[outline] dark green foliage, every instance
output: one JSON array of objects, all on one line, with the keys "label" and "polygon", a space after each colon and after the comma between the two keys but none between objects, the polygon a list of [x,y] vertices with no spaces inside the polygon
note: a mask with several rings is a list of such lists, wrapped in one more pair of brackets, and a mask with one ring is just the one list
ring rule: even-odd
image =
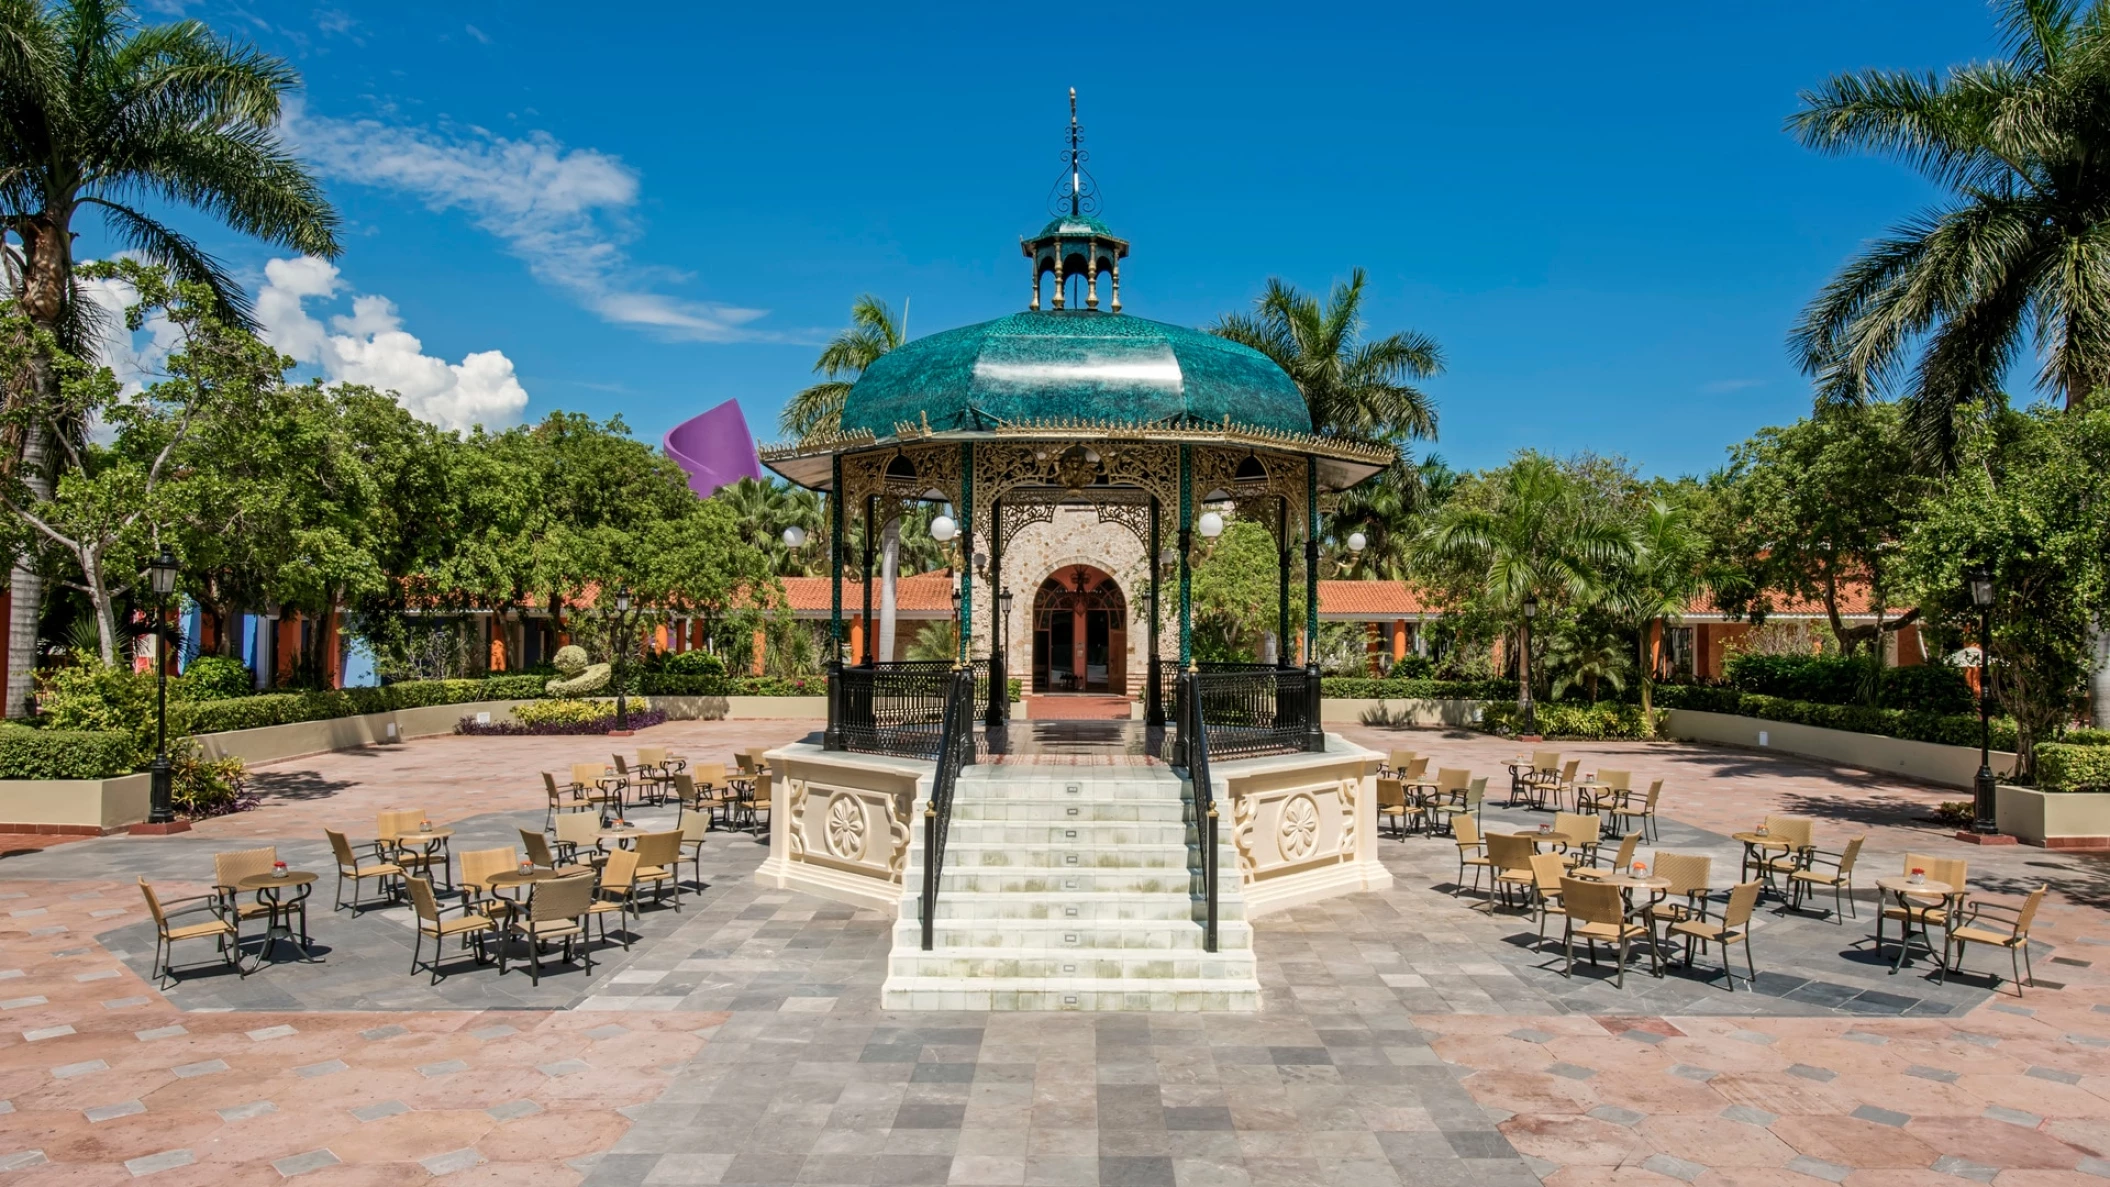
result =
[{"label": "dark green foliage", "polygon": [[667,656],[660,670],[668,675],[685,676],[725,676],[727,671],[723,658],[709,651],[693,650]]},{"label": "dark green foliage", "polygon": [[[1823,704],[1741,692],[1727,688],[1662,685],[1655,690],[1658,708],[1695,710],[1760,718],[1768,720],[1949,745],[1976,747],[1979,743],[1979,722],[1976,715],[1946,715],[1854,705]],[[1991,722],[1991,748],[2011,752],[2018,741],[2014,721],[1998,717]]]},{"label": "dark green foliage", "polygon": [[194,701],[211,701],[252,695],[255,691],[254,673],[237,658],[215,655],[202,655],[191,661],[178,681],[171,681],[170,697]]},{"label": "dark green foliage", "polygon": [[1746,654],[1733,657],[1727,664],[1727,682],[1738,691],[1793,700],[1839,705],[1868,705],[1869,683],[1876,679],[1874,706],[1938,714],[1975,713],[1974,697],[1961,670],[1945,665],[1927,664],[1876,670],[1866,657]]},{"label": "dark green foliage", "polygon": [[[1535,705],[1535,720],[1538,731],[1543,737],[1584,740],[1645,740],[1657,736],[1639,705],[1608,703],[1590,704],[1563,703]],[[1478,727],[1487,732],[1513,736],[1519,732],[1522,721],[1522,710],[1512,701],[1492,701],[1484,707]],[[1661,713],[1659,709],[1655,715],[1660,723]]]},{"label": "dark green foliage", "polygon": [[132,772],[137,762],[136,741],[126,732],[43,729],[6,725],[0,727],[0,779],[104,779]]},{"label": "dark green foliage", "polygon": [[1435,666],[1432,660],[1424,655],[1411,653],[1393,662],[1387,674],[1387,678],[1392,680],[1429,679],[1435,675]]},{"label": "dark green foliage", "polygon": [[2036,779],[2039,790],[2054,792],[2110,792],[2110,746],[2084,746],[2065,743],[2043,743],[2036,748]]},{"label": "dark green foliage", "polygon": [[501,676],[477,680],[447,680],[406,682],[382,687],[269,694],[219,701],[170,706],[171,733],[212,733],[472,701],[536,699],[544,695],[541,676]]},{"label": "dark green foliage", "polygon": [[1514,680],[1383,679],[1350,677],[1327,677],[1322,680],[1322,696],[1331,699],[1409,699],[1516,700],[1517,686]]}]

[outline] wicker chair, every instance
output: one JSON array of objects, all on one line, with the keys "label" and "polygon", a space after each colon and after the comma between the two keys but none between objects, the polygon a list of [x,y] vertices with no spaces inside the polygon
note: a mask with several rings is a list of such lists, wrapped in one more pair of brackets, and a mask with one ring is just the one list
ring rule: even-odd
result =
[{"label": "wicker chair", "polygon": [[1430,759],[1426,756],[1415,756],[1404,767],[1395,769],[1393,774],[1411,794],[1425,789],[1433,790],[1434,785],[1426,778]]},{"label": "wicker chair", "polygon": [[1908,924],[1949,928],[1952,909],[1965,905],[1964,893],[1968,875],[1968,862],[1964,859],[1942,859],[1908,852],[1903,864],[1903,872],[1908,874],[1915,868],[1924,870],[1930,880],[1946,883],[1955,890],[1953,897],[1911,899],[1908,906],[1884,905],[1878,914],[1877,951],[1881,953],[1885,920],[1899,920],[1902,934],[1909,939]]},{"label": "wicker chair", "polygon": [[1387,778],[1404,779],[1403,774],[1417,758],[1415,751],[1389,751],[1380,766],[1379,774]]},{"label": "wicker chair", "polygon": [[1814,848],[1814,819],[1809,817],[1768,815],[1764,822],[1769,833],[1785,841],[1789,847],[1784,853],[1761,856],[1759,866],[1769,884],[1777,885],[1780,878],[1791,878],[1793,874],[1807,868],[1808,856]]},{"label": "wicker chair", "polygon": [[1394,826],[1395,835],[1403,840],[1408,832],[1407,822],[1410,813],[1405,786],[1400,780],[1391,778],[1379,778],[1376,782],[1377,808],[1378,823],[1381,827],[1389,819]]},{"label": "wicker chair", "polygon": [[1502,893],[1505,905],[1514,905],[1511,892],[1517,889],[1528,891],[1536,885],[1531,870],[1530,859],[1537,854],[1535,842],[1529,836],[1497,833],[1486,836],[1488,858],[1494,870],[1494,887]]},{"label": "wicker chair", "polygon": [[[172,965],[174,944],[186,940],[213,938],[224,963],[239,970],[239,936],[235,923],[216,914],[219,896],[211,894],[170,900],[165,905],[144,877],[138,877],[138,883],[156,927],[156,946],[149,974],[162,984],[174,983],[175,978]],[[178,903],[194,903],[199,905],[180,909],[176,914],[192,911],[213,911],[213,917],[200,923],[172,925],[166,906]]]},{"label": "wicker chair", "polygon": [[730,827],[732,823],[730,812],[732,794],[725,766],[721,763],[699,763],[694,766],[691,776],[698,790],[698,803],[700,807],[715,814],[718,822]]},{"label": "wicker chair", "polygon": [[376,856],[401,867],[407,873],[415,871],[430,879],[432,867],[442,862],[441,855],[426,851],[422,846],[407,846],[400,839],[404,834],[417,832],[426,818],[423,810],[393,810],[379,813],[377,819]]},{"label": "wicker chair", "polygon": [[1658,923],[1669,925],[1695,918],[1706,918],[1711,875],[1711,858],[1706,855],[1667,853],[1659,851],[1652,856],[1651,872],[1671,882],[1665,900],[1649,908],[1651,926]]},{"label": "wicker chair", "polygon": [[1462,818],[1470,818],[1475,825],[1479,824],[1486,791],[1487,777],[1471,778],[1455,800],[1436,802],[1431,811],[1432,823],[1440,827],[1440,831],[1453,834],[1456,822]]},{"label": "wicker chair", "polygon": [[705,888],[701,875],[701,857],[710,827],[710,819],[707,813],[692,813],[680,819],[680,848],[684,859],[692,865],[694,889],[699,893]]},{"label": "wicker chair", "polygon": [[768,822],[766,818],[771,809],[772,802],[773,774],[766,770],[757,775],[750,787],[739,796],[739,804],[746,827],[766,827]]},{"label": "wicker chair", "polygon": [[1602,818],[1594,814],[1586,813],[1558,812],[1555,817],[1553,830],[1570,838],[1568,854],[1571,862],[1587,864],[1594,863],[1601,836]]},{"label": "wicker chair", "polygon": [[1700,917],[1689,918],[1670,924],[1667,934],[1668,938],[1684,937],[1686,941],[1685,963],[1688,968],[1692,967],[1694,946],[1712,942],[1721,944],[1725,979],[1729,990],[1734,993],[1734,975],[1730,963],[1730,945],[1740,940],[1745,950],[1748,976],[1747,981],[1755,985],[1756,970],[1750,946],[1751,919],[1763,882],[1749,880],[1732,888],[1719,922]]},{"label": "wicker chair", "polygon": [[673,892],[673,907],[677,912],[681,909],[678,865],[682,858],[683,833],[676,830],[643,834],[634,841],[638,864],[635,877],[640,884],[653,884],[655,902],[664,902],[666,888],[671,885]]},{"label": "wicker chair", "polygon": [[[586,974],[591,977],[593,965],[591,951],[586,945],[586,921],[595,890],[595,880],[586,876],[545,880],[534,884],[526,907],[508,917],[505,926],[507,935],[526,941],[529,951],[532,983],[538,986],[545,945],[562,941],[565,961],[572,961],[576,953],[583,961]],[[501,976],[507,969],[508,953],[502,948],[500,956]]]},{"label": "wicker chair", "polygon": [[[244,902],[236,885],[244,878],[272,873],[277,859],[275,846],[214,854],[214,889],[219,901],[218,912],[235,925],[238,935],[243,922],[252,919],[268,919],[273,908],[256,897]],[[305,911],[302,907],[302,936],[306,936]],[[289,908],[295,900],[289,900]]]},{"label": "wicker chair", "polygon": [[625,784],[618,779],[611,779],[606,768],[598,763],[578,763],[571,766],[573,785],[580,797],[592,808],[598,811],[600,819],[605,822],[609,818],[611,806],[619,813],[622,805],[622,790]]},{"label": "wicker chair", "polygon": [[632,933],[628,920],[639,913],[636,897],[636,874],[639,867],[638,853],[630,849],[618,849],[610,854],[588,909],[588,917],[600,919],[600,938],[603,943],[607,941],[606,920],[609,914],[618,914],[624,949],[629,949]]},{"label": "wicker chair", "polygon": [[[485,938],[496,933],[498,923],[491,915],[479,909],[480,904],[470,901],[444,908],[438,904],[429,880],[411,875],[406,881],[416,923],[412,964],[410,971],[414,974],[422,966],[430,970],[432,984],[437,984],[443,975],[440,968],[445,939],[460,935],[465,952],[473,943],[476,964],[483,965],[489,961],[484,949]],[[422,942],[428,937],[434,940],[435,950],[430,960],[422,959]],[[450,909],[461,913],[451,920],[444,915]],[[463,853],[465,868],[470,854]]]},{"label": "wicker chair", "polygon": [[592,866],[561,864],[552,850],[548,839],[543,834],[530,830],[518,829],[523,849],[532,865],[554,871],[560,876],[570,876],[593,873]]},{"label": "wicker chair", "polygon": [[1546,922],[1553,915],[1565,916],[1561,885],[1568,868],[1560,854],[1536,854],[1529,860],[1534,882],[1536,907],[1538,915],[1538,943],[1544,943]]},{"label": "wicker chair", "polygon": [[1561,757],[1559,752],[1543,752],[1532,752],[1531,767],[1522,777],[1520,787],[1514,787],[1508,805],[1515,806],[1521,803],[1535,803],[1539,794],[1539,789],[1546,781],[1558,779]]},{"label": "wicker chair", "polygon": [[1621,841],[1616,854],[1607,863],[1600,845],[1594,856],[1596,864],[1578,865],[1571,870],[1569,876],[1582,879],[1598,879],[1612,872],[1629,869],[1642,836],[1639,832],[1627,834]]},{"label": "wicker chair", "polygon": [[1453,898],[1465,888],[1465,874],[1468,869],[1472,870],[1472,889],[1479,890],[1480,870],[1492,870],[1492,863],[1486,854],[1485,844],[1480,835],[1477,819],[1471,815],[1454,818],[1453,838],[1458,851],[1459,872],[1454,883]]},{"label": "wicker chair", "polygon": [[[1954,968],[1962,973],[1961,963],[1967,943],[1977,943],[2009,949],[2018,999],[2025,983],[2034,988],[2034,973],[2029,961],[2028,944],[2034,917],[2049,888],[2040,884],[2018,908],[1980,902],[1973,904],[1946,933],[1945,954],[1951,946],[1954,950]],[[1986,912],[2008,916],[2006,933],[1975,925]],[[1944,983],[1951,964],[1945,960],[1938,981]]]},{"label": "wicker chair", "polygon": [[576,783],[560,787],[556,774],[544,770],[542,774],[548,799],[548,809],[545,822],[545,831],[553,830],[555,818],[561,813],[587,810],[592,806],[584,799],[584,793]]},{"label": "wicker chair", "polygon": [[465,851],[459,855],[464,902],[478,904],[488,913],[503,914],[509,905],[498,898],[490,884],[493,875],[518,871],[520,863],[519,852],[510,846]]},{"label": "wicker chair", "polygon": [[1653,781],[1639,808],[1634,807],[1631,792],[1621,798],[1612,811],[1615,827],[1623,832],[1634,830],[1636,820],[1640,822],[1640,830],[1651,843],[1659,838],[1657,826],[1658,811],[1663,782],[1659,779]]},{"label": "wicker chair", "polygon": [[[1791,902],[1794,909],[1801,910],[1809,891],[1829,886],[1834,892],[1835,906],[1829,913],[1836,924],[1842,922],[1842,910],[1858,918],[1853,898],[1853,871],[1866,837],[1853,837],[1842,851],[1831,853],[1813,848],[1809,852],[1804,867],[1789,873],[1792,895]],[[1829,866],[1828,872],[1820,867]]]},{"label": "wicker chair", "polygon": [[664,804],[673,787],[674,770],[669,751],[663,747],[639,747],[637,765],[638,775],[650,791],[654,804]]},{"label": "wicker chair", "polygon": [[1623,770],[1599,769],[1594,782],[1578,785],[1576,812],[1606,813],[1630,792],[1631,772]]},{"label": "wicker chair", "polygon": [[[1624,969],[1632,942],[1636,939],[1653,937],[1650,928],[1627,920],[1620,888],[1602,883],[1567,878],[1562,881],[1562,897],[1565,910],[1564,947],[1566,958],[1565,975],[1572,977],[1575,938],[1580,937],[1586,941],[1591,965],[1597,965],[1597,944],[1604,943],[1615,947],[1618,960],[1615,984],[1623,989]],[[1651,942],[1652,965],[1657,975],[1661,972],[1661,951]]]},{"label": "wicker chair", "polygon": [[608,858],[599,845],[600,820],[588,814],[574,813],[558,817],[555,833],[556,858],[563,863],[599,868]]},{"label": "wicker chair", "polygon": [[[337,864],[338,879],[334,909],[343,909],[348,905],[356,912],[364,905],[359,898],[359,883],[367,879],[382,878],[392,903],[400,894],[401,880],[405,872],[399,865],[378,858],[362,859],[355,852],[345,834],[325,829]],[[348,879],[352,882],[354,894],[350,904],[343,897],[344,885]]]},{"label": "wicker chair", "polygon": [[1543,781],[1536,785],[1535,807],[1546,808],[1549,799],[1554,810],[1558,812],[1562,810],[1563,797],[1575,786],[1580,767],[1581,759],[1571,759],[1563,763],[1553,778]]}]

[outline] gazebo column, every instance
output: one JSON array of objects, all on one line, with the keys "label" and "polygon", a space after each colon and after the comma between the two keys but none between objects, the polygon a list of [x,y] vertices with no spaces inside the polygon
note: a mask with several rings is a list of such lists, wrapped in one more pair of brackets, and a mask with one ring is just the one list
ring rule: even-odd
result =
[{"label": "gazebo column", "polygon": [[1157,498],[1152,495],[1149,506],[1149,534],[1147,563],[1149,575],[1148,600],[1148,657],[1146,673],[1146,727],[1163,729],[1165,722],[1161,681],[1159,644],[1161,607],[1160,596],[1161,508]]},{"label": "gazebo column", "polygon": [[989,575],[990,585],[990,682],[988,703],[983,724],[994,729],[1005,725],[1008,711],[1008,667],[1006,649],[1007,640],[1006,625],[1003,621],[1002,576],[1002,502],[1001,498],[992,501],[990,527]]},{"label": "gazebo column", "polygon": [[1192,474],[1191,445],[1181,444],[1179,448],[1179,526],[1177,534],[1180,635],[1179,644],[1180,694],[1175,703],[1178,728],[1176,762],[1185,766],[1188,747],[1193,740],[1189,734],[1189,714],[1198,712],[1195,707],[1186,704],[1185,692],[1189,686],[1184,674],[1193,670],[1191,557],[1193,521]]},{"label": "gazebo column", "polygon": [[973,442],[962,442],[960,463],[961,469],[959,516],[959,535],[963,560],[957,621],[958,651],[957,664],[964,667],[971,664],[972,584],[973,525],[972,512],[974,501],[973,485],[974,447]]},{"label": "gazebo column", "polygon": [[1278,544],[1278,623],[1276,664],[1280,667],[1292,667],[1288,651],[1291,627],[1289,593],[1291,554],[1289,530],[1287,523],[1287,497],[1278,496],[1278,519],[1276,537]]},{"label": "gazebo column", "polygon": [[1325,748],[1325,737],[1321,722],[1321,680],[1316,647],[1319,621],[1318,596],[1319,524],[1317,458],[1307,455],[1305,562],[1306,605],[1307,751],[1322,752]]},{"label": "gazebo column", "polygon": [[862,577],[862,643],[860,661],[863,666],[870,667],[875,664],[875,646],[872,611],[873,566],[874,558],[874,520],[877,504],[877,496],[867,495],[865,500],[863,522],[864,527]]},{"label": "gazebo column", "polygon": [[843,503],[844,481],[842,454],[838,453],[831,458],[831,483],[828,500],[832,529],[830,533],[831,581],[830,652],[828,667],[827,721],[824,736],[824,750],[844,750],[843,728],[845,700],[843,682],[842,646],[843,631],[842,612],[842,547],[845,528]]}]

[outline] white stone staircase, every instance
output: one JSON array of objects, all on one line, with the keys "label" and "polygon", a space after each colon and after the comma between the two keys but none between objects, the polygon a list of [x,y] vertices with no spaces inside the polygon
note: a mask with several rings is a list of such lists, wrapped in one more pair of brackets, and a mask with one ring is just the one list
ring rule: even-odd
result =
[{"label": "white stone staircase", "polygon": [[921,951],[922,803],[918,804],[882,1007],[889,1009],[1036,1010],[1256,1010],[1259,988],[1226,813],[1219,820],[1219,952],[1203,949],[1206,904],[1200,871],[1199,833],[1192,827],[1182,781],[1165,768],[966,767],[956,787],[937,904],[934,950]]}]

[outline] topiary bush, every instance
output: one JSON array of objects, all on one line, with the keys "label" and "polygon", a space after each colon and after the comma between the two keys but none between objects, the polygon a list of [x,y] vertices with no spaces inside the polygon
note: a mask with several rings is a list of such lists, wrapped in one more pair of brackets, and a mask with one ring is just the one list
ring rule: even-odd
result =
[{"label": "topiary bush", "polygon": [[[615,710],[613,702],[568,699],[542,701],[516,707],[513,713],[514,719],[525,725],[552,723],[580,723],[614,716]],[[627,698],[626,711],[633,714],[651,708],[646,697]]]},{"label": "topiary bush", "polygon": [[1428,656],[1410,653],[1393,662],[1386,674],[1386,678],[1393,680],[1434,678],[1435,672],[1435,664]]},{"label": "topiary bush", "polygon": [[2068,743],[2043,743],[2035,748],[2037,789],[2049,792],[2110,792],[2110,747],[2076,745]]},{"label": "topiary bush", "polygon": [[215,655],[201,655],[190,662],[180,677],[170,682],[170,698],[197,701],[218,700],[253,695],[256,691],[253,672],[237,658]]},{"label": "topiary bush", "polygon": [[0,779],[103,779],[131,773],[145,760],[132,733],[121,731],[90,731],[34,728],[8,724],[0,726]]}]

